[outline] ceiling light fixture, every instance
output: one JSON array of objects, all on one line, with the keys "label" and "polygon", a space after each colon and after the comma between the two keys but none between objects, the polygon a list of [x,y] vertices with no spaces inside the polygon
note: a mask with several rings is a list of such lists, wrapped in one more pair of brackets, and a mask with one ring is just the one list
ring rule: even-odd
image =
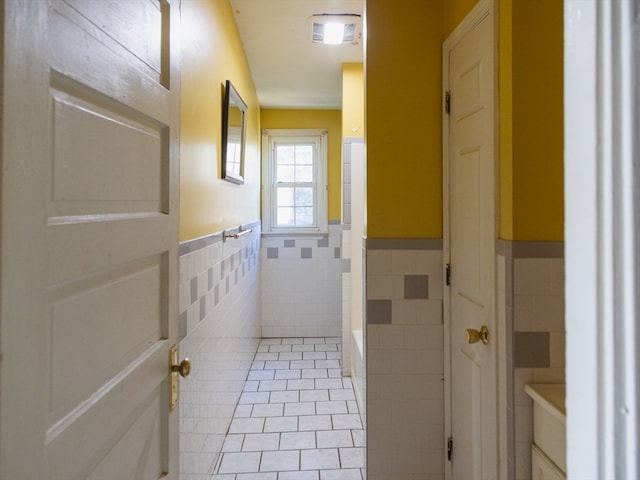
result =
[{"label": "ceiling light fixture", "polygon": [[313,43],[328,44],[334,45],[347,43],[354,44],[358,44],[361,37],[361,16],[357,14],[319,14],[310,17],[311,33]]}]

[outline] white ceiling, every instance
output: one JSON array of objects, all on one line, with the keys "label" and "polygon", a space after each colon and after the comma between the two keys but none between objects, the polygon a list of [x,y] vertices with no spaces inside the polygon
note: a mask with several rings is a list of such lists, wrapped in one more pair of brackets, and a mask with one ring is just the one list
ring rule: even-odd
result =
[{"label": "white ceiling", "polygon": [[364,0],[230,0],[242,38],[252,73],[261,107],[266,108],[292,108],[341,109],[342,83],[342,63],[362,62],[362,39],[355,45],[324,45],[312,43],[308,18],[315,14],[362,14]]}]

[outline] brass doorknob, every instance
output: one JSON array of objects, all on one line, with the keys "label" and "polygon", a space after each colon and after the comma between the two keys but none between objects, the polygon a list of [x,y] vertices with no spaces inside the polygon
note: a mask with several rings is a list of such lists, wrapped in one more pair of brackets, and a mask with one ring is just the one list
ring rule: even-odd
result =
[{"label": "brass doorknob", "polygon": [[467,329],[466,331],[467,343],[472,344],[476,343],[480,341],[485,345],[487,345],[489,341],[488,340],[488,334],[489,332],[487,327],[483,325],[479,331],[474,329]]},{"label": "brass doorknob", "polygon": [[188,376],[190,374],[191,370],[191,362],[189,358],[186,358],[180,362],[180,364],[171,366],[171,371],[179,373],[183,378]]}]

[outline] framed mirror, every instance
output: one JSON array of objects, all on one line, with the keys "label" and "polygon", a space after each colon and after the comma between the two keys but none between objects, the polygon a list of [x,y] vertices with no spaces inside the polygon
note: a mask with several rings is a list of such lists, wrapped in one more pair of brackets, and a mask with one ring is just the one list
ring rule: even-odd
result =
[{"label": "framed mirror", "polygon": [[244,168],[246,123],[247,107],[237,91],[229,80],[226,81],[222,111],[221,166],[221,175],[223,179],[238,184],[244,184]]}]

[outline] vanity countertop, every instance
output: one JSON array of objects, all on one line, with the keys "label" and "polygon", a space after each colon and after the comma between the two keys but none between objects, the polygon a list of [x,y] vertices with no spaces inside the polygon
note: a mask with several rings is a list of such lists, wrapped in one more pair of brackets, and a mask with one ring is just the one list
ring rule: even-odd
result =
[{"label": "vanity countertop", "polygon": [[554,417],[563,423],[565,423],[566,416],[565,397],[565,384],[527,384],[525,387],[525,392],[537,403]]}]

